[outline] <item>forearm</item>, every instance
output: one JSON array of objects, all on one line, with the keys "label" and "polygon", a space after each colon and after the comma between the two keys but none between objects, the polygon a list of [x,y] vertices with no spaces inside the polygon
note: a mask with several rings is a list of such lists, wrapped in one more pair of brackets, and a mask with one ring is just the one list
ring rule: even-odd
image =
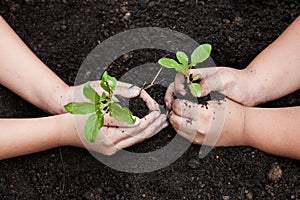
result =
[{"label": "forearm", "polygon": [[278,98],[288,94],[300,88],[300,56],[299,52],[300,46],[300,17],[298,17],[284,32],[283,34],[255,58],[244,71],[249,77],[248,83],[249,85],[249,91],[252,95],[253,100],[253,104],[257,104]]},{"label": "forearm", "polygon": [[22,41],[4,20],[0,15],[0,72],[0,84],[1,84],[13,91],[29,102],[46,111],[52,113],[61,113],[64,111],[62,105],[68,100],[65,100],[65,94],[68,90],[68,86],[57,76],[39,59],[32,52]]},{"label": "forearm", "polygon": [[41,151],[64,145],[82,146],[76,132],[73,120],[69,114],[63,114],[49,117],[32,119],[0,119],[0,139],[1,143],[0,148],[0,160]]},{"label": "forearm", "polygon": [[300,159],[300,125],[299,121],[300,111],[300,107],[278,108],[251,108],[246,108],[245,121],[245,125],[244,134],[246,139],[245,142],[248,145],[269,153],[281,156],[288,157],[296,159]]}]

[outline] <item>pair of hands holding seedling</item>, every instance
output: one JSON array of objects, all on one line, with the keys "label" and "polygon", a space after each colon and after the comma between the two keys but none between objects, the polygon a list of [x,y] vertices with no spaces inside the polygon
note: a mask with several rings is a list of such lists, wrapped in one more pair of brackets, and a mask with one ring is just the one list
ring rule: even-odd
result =
[{"label": "pair of hands holding seedling", "polygon": [[[86,120],[85,126],[79,122],[80,133],[84,132],[84,138],[81,138],[90,149],[99,151],[99,146],[106,147],[105,154],[109,154],[113,153],[119,149],[125,148],[152,136],[168,125],[166,114],[160,114],[159,106],[144,90],[130,84],[119,82],[113,77],[112,78],[105,71],[100,82],[95,81],[91,83],[89,82],[80,87],[76,88],[74,101],[66,105],[64,109],[73,114],[90,114],[89,118],[78,115],[77,119]],[[184,52],[179,51],[175,54],[179,62],[169,58],[162,58],[157,62],[164,67],[174,69],[179,73],[176,75],[175,82],[170,85],[166,93],[165,100],[171,123],[177,132],[192,142],[201,143],[210,123],[211,116],[206,113],[212,110],[205,110],[201,105],[184,100],[174,99],[174,95],[178,92],[182,95],[187,94],[184,88],[185,80],[188,84],[189,90],[194,96],[198,97],[202,95],[202,88],[199,81],[202,77],[191,68],[209,57],[211,50],[211,45],[205,44],[196,48],[191,55],[191,62]],[[120,106],[118,99],[115,95],[120,95],[127,98],[133,98],[139,96],[145,101],[150,111],[148,115],[141,119],[134,117],[129,109]],[[87,99],[91,102],[77,102],[83,99]],[[208,95],[208,90],[203,91]]]}]

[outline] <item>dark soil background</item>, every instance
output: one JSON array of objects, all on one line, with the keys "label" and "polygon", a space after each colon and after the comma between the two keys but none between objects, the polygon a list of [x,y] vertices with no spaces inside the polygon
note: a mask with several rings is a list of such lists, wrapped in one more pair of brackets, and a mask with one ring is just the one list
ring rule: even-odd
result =
[{"label": "dark soil background", "polygon": [[[186,34],[200,43],[206,42],[213,45],[212,57],[217,65],[229,66],[240,69],[245,67],[257,54],[278,37],[281,32],[300,14],[300,4],[298,0],[269,1],[252,0],[246,1],[222,0],[218,1],[182,0],[134,0],[130,1],[118,0],[112,1],[78,0],[0,0],[0,13],[34,52],[56,73],[69,84],[73,84],[79,67],[87,55],[99,42],[125,30],[141,27],[166,27]],[[6,199],[300,199],[300,168],[299,161],[273,156],[252,148],[245,147],[225,148],[215,148],[205,159],[197,159],[200,146],[192,145],[188,151],[174,163],[168,167],[151,173],[141,174],[134,174],[118,172],[102,164],[95,159],[85,149],[62,147],[39,153],[0,161],[0,199]],[[38,117],[47,115],[1,86],[0,91],[0,115],[4,118]],[[140,64],[156,61],[161,52],[142,51],[140,52],[131,52],[129,56],[122,57],[112,65],[117,68],[114,75],[119,76],[130,68]],[[158,146],[175,134],[170,127],[154,138],[133,148],[143,151]],[[300,90],[290,95],[262,106],[270,107],[293,106],[300,105]]]}]

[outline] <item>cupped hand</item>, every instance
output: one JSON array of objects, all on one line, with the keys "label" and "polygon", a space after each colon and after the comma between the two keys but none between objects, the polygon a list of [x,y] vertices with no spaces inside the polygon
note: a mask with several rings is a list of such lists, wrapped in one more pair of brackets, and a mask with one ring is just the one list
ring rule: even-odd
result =
[{"label": "cupped hand", "polygon": [[194,103],[187,100],[175,99],[172,103],[172,110],[169,116],[170,122],[175,130],[179,134],[190,141],[196,144],[203,144],[211,146],[228,146],[243,145],[244,143],[244,112],[243,106],[240,105],[226,98],[224,100],[218,101],[208,101],[208,105],[204,106],[200,104]]},{"label": "cupped hand", "polygon": [[[209,68],[190,69],[189,74],[193,77],[200,75],[202,80],[199,82],[202,87],[202,92],[201,97],[208,95],[212,91],[217,91],[223,94],[232,100],[244,105],[248,106],[252,106],[256,104],[253,93],[251,93],[250,88],[251,81],[250,80],[249,75],[246,70],[239,70],[227,67],[207,67]],[[165,97],[166,105],[170,107],[171,103],[174,98],[174,94],[178,93],[184,96],[189,91],[184,87],[186,79],[182,74],[178,73],[175,78],[174,83],[170,85],[170,89]]]},{"label": "cupped hand", "polygon": [[[75,145],[79,146],[83,146],[91,150],[99,152],[106,155],[111,155],[115,153],[119,150],[133,145],[153,136],[167,126],[166,115],[160,113],[159,104],[145,91],[136,86],[126,83],[121,82],[117,82],[117,86],[114,92],[114,95],[119,95],[126,98],[132,98],[140,96],[145,102],[150,112],[150,113],[141,119],[137,118],[136,123],[130,125],[125,122],[120,122],[114,119],[107,114],[104,118],[104,124],[101,128],[95,142],[87,142],[84,136],[84,124],[89,115],[74,115],[75,120],[74,120],[77,132],[77,137],[80,137],[81,142]],[[72,101],[76,102],[81,101],[87,101],[83,94],[83,85],[74,87],[74,95]],[[90,85],[101,95],[103,91],[99,85],[99,81],[93,81]]]}]

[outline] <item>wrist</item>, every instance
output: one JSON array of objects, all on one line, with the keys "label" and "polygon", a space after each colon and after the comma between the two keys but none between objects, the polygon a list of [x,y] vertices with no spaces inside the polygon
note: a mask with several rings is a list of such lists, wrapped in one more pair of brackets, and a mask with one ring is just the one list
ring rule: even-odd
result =
[{"label": "wrist", "polygon": [[66,113],[65,107],[63,106],[72,101],[73,89],[74,88],[66,85],[62,87],[57,87],[57,90],[52,93],[52,97],[49,104],[48,108],[48,112],[52,114],[62,114]]},{"label": "wrist", "polygon": [[224,126],[222,131],[222,135],[221,139],[223,140],[222,142],[222,146],[246,146],[247,144],[247,138],[245,135],[245,130],[244,132],[245,127],[245,123],[246,111],[247,107],[244,106],[232,101],[228,99],[226,101],[226,106],[225,121]]},{"label": "wrist", "polygon": [[239,70],[238,73],[238,80],[236,84],[241,86],[242,87],[238,89],[244,94],[241,97],[241,101],[239,102],[243,105],[248,106],[254,106],[258,104],[259,102],[258,96],[259,86],[254,79],[254,75],[255,75],[253,71],[246,68],[247,69]]},{"label": "wrist", "polygon": [[59,124],[59,136],[60,134],[59,141],[59,146],[71,146],[82,147],[82,143],[77,132],[74,116],[68,113],[65,114],[57,115],[57,124]]}]

